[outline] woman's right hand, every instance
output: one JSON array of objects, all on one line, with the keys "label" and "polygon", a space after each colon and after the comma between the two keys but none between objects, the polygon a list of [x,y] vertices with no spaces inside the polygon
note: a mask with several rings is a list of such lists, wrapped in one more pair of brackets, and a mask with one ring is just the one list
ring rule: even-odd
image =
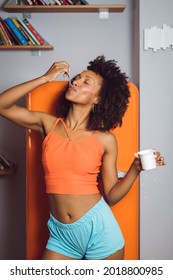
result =
[{"label": "woman's right hand", "polygon": [[70,68],[69,64],[65,61],[60,61],[58,62],[53,63],[51,67],[50,66],[49,70],[42,76],[47,79],[45,80],[48,82],[54,81],[58,76],[59,75],[62,73],[64,73],[64,75],[68,75],[69,73]]}]

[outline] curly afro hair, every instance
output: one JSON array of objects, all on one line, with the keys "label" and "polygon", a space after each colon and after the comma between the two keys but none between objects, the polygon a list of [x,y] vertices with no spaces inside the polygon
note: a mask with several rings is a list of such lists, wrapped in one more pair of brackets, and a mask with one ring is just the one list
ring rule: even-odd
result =
[{"label": "curly afro hair", "polygon": [[[108,60],[106,61],[104,56],[99,56],[92,61],[88,62],[87,70],[90,70],[99,75],[103,78],[103,84],[99,96],[99,103],[94,105],[94,110],[90,114],[87,129],[93,130],[108,131],[122,125],[122,120],[125,113],[128,107],[130,95],[126,73],[122,73],[115,60]],[[71,103],[65,99],[65,92],[59,100],[57,110],[57,116],[66,119]]]}]

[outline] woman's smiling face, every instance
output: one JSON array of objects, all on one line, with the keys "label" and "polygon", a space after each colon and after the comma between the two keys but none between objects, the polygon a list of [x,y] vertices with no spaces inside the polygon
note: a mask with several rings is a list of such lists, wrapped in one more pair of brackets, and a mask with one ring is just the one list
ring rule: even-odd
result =
[{"label": "woman's smiling face", "polygon": [[97,74],[90,70],[86,70],[77,75],[71,86],[69,88],[66,94],[66,99],[72,102],[72,103],[84,105],[92,105],[98,103],[99,97],[99,93],[101,89],[103,82],[103,78],[98,74]]}]

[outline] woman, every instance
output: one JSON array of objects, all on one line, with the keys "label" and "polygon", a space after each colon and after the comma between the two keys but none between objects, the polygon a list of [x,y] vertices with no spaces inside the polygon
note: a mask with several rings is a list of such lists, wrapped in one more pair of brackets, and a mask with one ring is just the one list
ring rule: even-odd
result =
[{"label": "woman", "polygon": [[[122,124],[122,119],[128,106],[130,94],[126,75],[122,73],[114,60],[105,60],[104,56],[100,56],[90,62],[86,70],[82,72],[72,79],[71,84],[60,98],[56,116],[41,112],[30,111],[15,104],[19,99],[35,88],[47,82],[54,81],[61,72],[69,76],[69,64],[64,61],[54,63],[45,74],[35,79],[8,89],[0,95],[0,112],[2,116],[22,126],[39,132],[44,138],[42,160],[45,173],[46,191],[49,197],[50,207],[50,217],[48,224],[50,236],[42,259],[87,259],[92,260],[107,259],[112,260],[123,259],[124,253],[124,239],[120,229],[108,205],[114,205],[128,193],[142,169],[139,157],[134,159],[126,175],[122,180],[118,182],[116,165],[118,150],[116,139],[114,135],[110,130]],[[100,173],[104,191],[104,200],[99,190],[97,181]],[[157,165],[165,165],[163,157],[157,152]]]}]

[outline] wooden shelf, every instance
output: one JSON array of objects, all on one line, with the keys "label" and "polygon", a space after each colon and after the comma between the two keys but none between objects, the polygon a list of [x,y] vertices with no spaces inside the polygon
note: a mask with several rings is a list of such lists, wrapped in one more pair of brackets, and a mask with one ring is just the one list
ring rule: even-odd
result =
[{"label": "wooden shelf", "polygon": [[[17,0],[8,0],[4,5],[2,9],[7,12],[10,13],[63,13],[94,13],[98,12],[105,11],[112,13],[122,13],[126,7],[127,6],[122,4],[118,4],[112,5],[114,4],[106,5],[89,5],[57,5],[29,5],[24,4],[27,2],[22,2],[22,0],[18,0],[21,4],[16,4]],[[27,46],[19,45],[21,46],[15,45],[17,46],[0,46],[0,51],[3,50],[52,50],[55,48],[51,45],[33,46]]]},{"label": "wooden shelf", "polygon": [[8,169],[0,170],[0,176],[9,175],[14,174],[16,170],[16,168],[12,168],[14,169]]},{"label": "wooden shelf", "polygon": [[42,46],[36,45],[38,46],[32,45],[34,46],[28,45],[12,45],[14,46],[8,45],[2,45],[4,46],[0,46],[0,50],[34,50],[32,51],[42,50],[46,51],[47,50],[52,50],[55,48],[51,45],[40,45]]},{"label": "wooden shelf", "polygon": [[122,4],[118,4],[112,5],[114,4],[106,5],[68,5],[40,5],[15,5],[15,1],[14,0],[10,0],[3,6],[3,10],[10,13],[18,12],[21,13],[27,12],[28,13],[59,13],[57,12],[64,13],[94,13],[99,12],[103,10],[107,10],[108,12],[115,13],[122,13],[126,7],[127,6]]}]

